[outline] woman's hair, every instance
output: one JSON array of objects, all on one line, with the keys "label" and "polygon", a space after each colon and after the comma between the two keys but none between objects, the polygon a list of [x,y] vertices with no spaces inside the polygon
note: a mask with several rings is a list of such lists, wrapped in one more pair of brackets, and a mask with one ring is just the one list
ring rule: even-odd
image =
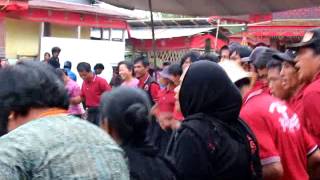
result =
[{"label": "woman's hair", "polygon": [[2,112],[0,122],[8,121],[7,116],[9,112],[13,112],[19,115],[23,116],[28,114],[31,108],[59,108],[68,109],[69,104],[69,100],[68,95],[63,83],[56,74],[54,68],[44,63],[33,61],[19,61],[16,65],[7,67],[0,70],[0,82],[1,86],[0,91],[0,108]]},{"label": "woman's hair", "polygon": [[144,142],[146,137],[146,133],[149,123],[149,117],[150,103],[146,94],[143,90],[133,88],[123,87],[119,87],[110,92],[106,93],[102,95],[100,107],[101,117],[101,121],[108,121],[108,125],[117,132],[123,143],[123,144],[134,143],[140,143]]}]

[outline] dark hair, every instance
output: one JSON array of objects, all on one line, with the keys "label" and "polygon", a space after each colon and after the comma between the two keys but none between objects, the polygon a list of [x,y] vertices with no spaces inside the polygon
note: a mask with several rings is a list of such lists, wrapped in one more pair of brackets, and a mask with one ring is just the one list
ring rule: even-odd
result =
[{"label": "dark hair", "polygon": [[71,69],[72,67],[72,63],[70,61],[66,61],[64,64],[64,68],[66,68]]},{"label": "dark hair", "polygon": [[100,63],[98,63],[94,66],[94,70],[100,69],[104,70],[104,65]]},{"label": "dark hair", "polygon": [[67,77],[68,75],[66,70],[57,68],[56,70],[55,68],[55,71],[58,77],[62,80],[63,80],[65,74]]},{"label": "dark hair", "polygon": [[199,58],[199,60],[208,60],[212,62],[217,62],[215,63],[219,62],[219,60],[218,56],[217,56],[213,54],[206,54],[208,53],[201,55]]},{"label": "dark hair", "polygon": [[44,108],[42,107],[51,108],[55,107],[58,108],[68,109],[69,104],[69,100],[68,95],[63,83],[56,74],[54,68],[44,63],[39,62],[35,61],[19,61],[16,65],[7,67],[0,70],[0,82],[1,86],[0,91],[0,108],[2,112],[0,117],[3,118],[0,122],[8,121],[8,117],[7,115],[11,112],[15,112],[15,114],[23,116],[28,114],[30,108]]},{"label": "dark hair", "polygon": [[126,66],[128,70],[133,72],[134,67],[132,62],[128,61],[122,61],[118,63],[118,70],[120,66],[121,65],[125,65]]},{"label": "dark hair", "polygon": [[281,61],[275,60],[270,60],[267,64],[267,66],[266,66],[268,70],[271,69],[279,69],[277,70],[281,71],[282,64]]},{"label": "dark hair", "polygon": [[52,51],[52,54],[56,52],[60,53],[61,51],[62,50],[58,47],[53,47],[51,51]]},{"label": "dark hair", "polygon": [[229,50],[229,47],[226,45],[224,45],[224,46],[220,48],[219,54],[221,55],[222,51],[225,50]]},{"label": "dark hair", "polygon": [[77,66],[77,71],[80,72],[85,72],[83,71],[87,72],[91,72],[91,65],[88,63],[84,62],[80,62]]},{"label": "dark hair", "polygon": [[51,57],[51,54],[48,52],[46,52],[44,53],[45,57],[46,55],[50,55],[48,56]]},{"label": "dark hair", "polygon": [[170,66],[171,64],[171,62],[164,62],[163,61],[162,66]]},{"label": "dark hair", "polygon": [[252,52],[252,51],[249,47],[245,46],[233,46],[235,47],[231,50],[230,55],[231,55],[235,52],[236,54],[240,56],[240,58],[249,57]]},{"label": "dark hair", "polygon": [[146,67],[150,66],[150,64],[147,58],[146,58],[142,56],[139,57],[134,60],[134,64],[141,63],[142,63],[143,66]]},{"label": "dark hair", "polygon": [[250,82],[250,78],[243,78],[235,82],[235,85],[240,89],[245,86],[246,86],[250,85],[251,81]]},{"label": "dark hair", "polygon": [[100,107],[101,116],[101,120],[108,120],[108,124],[112,129],[116,130],[124,144],[132,143],[134,145],[144,142],[146,137],[146,133],[149,123],[149,117],[150,103],[146,94],[143,90],[132,88],[124,87],[120,87],[102,95]]},{"label": "dark hair", "polygon": [[169,66],[168,71],[170,75],[179,76],[181,76],[183,72],[182,67],[178,64],[173,64]]},{"label": "dark hair", "polygon": [[192,52],[189,52],[182,57],[181,60],[180,64],[181,68],[182,66],[189,57],[192,63],[198,61],[200,56],[200,53],[195,51],[190,51]]}]

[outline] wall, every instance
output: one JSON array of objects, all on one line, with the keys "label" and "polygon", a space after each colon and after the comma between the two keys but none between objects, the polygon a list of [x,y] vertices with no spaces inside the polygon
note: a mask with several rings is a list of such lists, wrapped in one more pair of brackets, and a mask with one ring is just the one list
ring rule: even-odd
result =
[{"label": "wall", "polygon": [[17,56],[37,56],[39,51],[39,42],[40,36],[39,38],[40,30],[40,23],[33,22],[6,18],[5,21],[5,27],[6,35],[5,33],[6,38],[5,42],[6,44],[5,46],[6,58],[15,59],[19,57]]},{"label": "wall", "polygon": [[67,26],[55,24],[51,24],[51,37],[69,38],[77,38],[77,27],[75,26]]}]

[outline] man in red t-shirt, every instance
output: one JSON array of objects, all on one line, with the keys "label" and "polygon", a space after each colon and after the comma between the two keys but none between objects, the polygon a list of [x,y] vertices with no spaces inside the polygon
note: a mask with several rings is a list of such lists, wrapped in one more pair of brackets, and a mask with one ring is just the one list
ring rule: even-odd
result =
[{"label": "man in red t-shirt", "polygon": [[160,88],[159,84],[156,82],[154,78],[150,76],[149,71],[149,67],[150,65],[148,60],[144,57],[138,57],[138,58],[134,60],[134,72],[137,79],[139,79],[139,82],[138,87],[142,89],[147,93],[152,104],[154,104],[156,103],[158,99],[157,99]]},{"label": "man in red t-shirt", "polygon": [[302,102],[302,113],[300,113],[305,122],[307,131],[312,135],[318,144],[320,144],[320,123],[319,119],[320,115],[320,62],[320,28],[315,28],[317,29],[312,29],[306,32],[301,42],[299,43],[289,45],[289,47],[297,51],[296,63],[295,67],[298,69],[299,79],[303,81],[307,86],[304,90],[301,100]]},{"label": "man in red t-shirt", "polygon": [[77,67],[77,70],[80,76],[83,80],[83,82],[81,90],[81,98],[80,98],[75,101],[81,102],[85,102],[87,110],[88,115],[87,120],[91,122],[96,125],[99,125],[99,112],[100,98],[101,96],[104,92],[111,91],[111,87],[109,85],[106,80],[96,75],[92,72],[90,64],[85,62],[80,62]]},{"label": "man in red t-shirt", "polygon": [[[241,110],[240,117],[246,121],[255,134],[259,143],[260,151],[260,156],[263,167],[263,173],[264,179],[301,180],[307,180],[309,177],[307,169],[310,169],[317,173],[318,164],[320,161],[320,155],[317,144],[314,141],[301,125],[298,117],[292,110],[287,107],[285,103],[271,96],[268,91],[264,91],[264,86],[259,87],[257,86],[245,96],[243,106]],[[273,52],[267,49],[262,51],[258,49],[253,51],[254,56],[250,56],[252,61],[255,66],[265,67],[272,58]],[[311,173],[311,177],[318,177],[316,173]],[[261,78],[264,76],[258,76]]]}]

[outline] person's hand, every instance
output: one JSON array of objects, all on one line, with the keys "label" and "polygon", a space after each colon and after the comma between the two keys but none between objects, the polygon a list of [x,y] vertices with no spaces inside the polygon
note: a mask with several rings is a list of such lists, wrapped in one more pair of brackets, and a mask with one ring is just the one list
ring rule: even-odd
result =
[{"label": "person's hand", "polygon": [[164,130],[169,129],[171,129],[171,127],[173,119],[173,114],[170,112],[163,112],[161,113],[157,116],[160,127]]}]

